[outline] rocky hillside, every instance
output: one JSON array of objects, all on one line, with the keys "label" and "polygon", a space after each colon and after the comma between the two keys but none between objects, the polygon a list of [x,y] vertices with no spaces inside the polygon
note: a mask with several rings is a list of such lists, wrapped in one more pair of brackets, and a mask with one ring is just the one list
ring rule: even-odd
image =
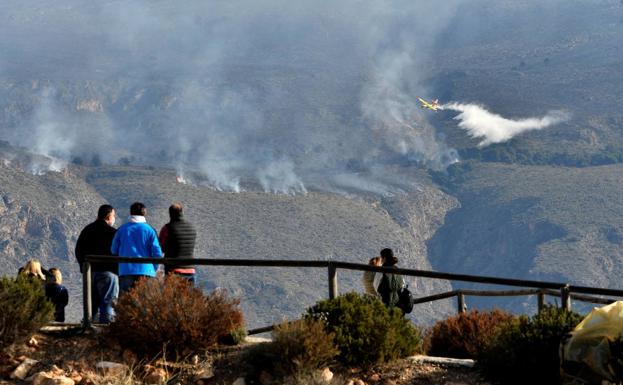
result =
[{"label": "rocky hillside", "polygon": [[70,292],[71,300],[70,319],[76,321],[80,319],[77,305],[82,302],[79,288],[80,276],[73,252],[78,234],[84,225],[95,218],[94,206],[104,202],[103,198],[81,178],[70,172],[53,172],[37,175],[11,164],[3,163],[0,167],[0,214],[0,245],[3,261],[2,273],[6,275],[14,275],[21,266],[30,258],[39,259],[46,268],[59,267],[63,273],[66,284],[71,288]]},{"label": "rocky hillside", "polygon": [[[72,167],[63,172],[48,172],[38,176],[6,164],[1,170],[4,209],[0,216],[2,225],[3,253],[9,262],[5,273],[11,274],[29,258],[40,258],[47,267],[58,266],[65,272],[65,279],[72,292],[70,320],[78,321],[80,316],[80,278],[73,254],[76,239],[82,227],[93,220],[99,203],[109,202],[119,209],[119,224],[124,223],[130,203],[140,200],[148,206],[148,221],[158,229],[168,221],[167,207],[174,201],[184,202],[187,217],[198,227],[197,257],[205,258],[300,259],[319,260],[332,259],[364,263],[385,247],[394,247],[403,267],[429,269],[425,242],[440,224],[446,212],[456,206],[456,201],[428,182],[425,174],[415,172],[409,176],[422,181],[420,190],[380,198],[374,195],[348,196],[313,191],[303,195],[278,195],[250,191],[238,193],[220,192],[211,188],[176,182],[176,174],[171,170],[142,167]],[[256,268],[242,269],[209,267],[200,269],[199,281],[207,290],[222,286],[240,298],[250,327],[256,327],[300,315],[307,307],[328,294],[326,271],[277,268]],[[450,306],[421,306],[417,310],[413,318],[426,323],[450,311]],[[339,291],[361,290],[360,273],[339,271]],[[419,295],[448,289],[448,284],[417,280],[410,283]]]}]

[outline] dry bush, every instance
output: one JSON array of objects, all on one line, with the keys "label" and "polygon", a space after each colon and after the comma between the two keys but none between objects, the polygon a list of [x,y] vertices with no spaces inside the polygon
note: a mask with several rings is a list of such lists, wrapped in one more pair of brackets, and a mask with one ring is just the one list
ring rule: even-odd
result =
[{"label": "dry bush", "polygon": [[307,372],[314,369],[318,369],[330,363],[339,353],[334,343],[335,334],[326,332],[324,322],[317,320],[309,319],[307,320],[298,320],[291,322],[285,322],[277,326],[272,333],[275,352],[279,359],[277,367],[284,373]]},{"label": "dry bush", "polygon": [[285,379],[304,378],[312,378],[315,371],[329,364],[340,353],[334,343],[334,334],[326,332],[326,327],[322,321],[310,319],[304,319],[291,322],[285,322],[276,326],[272,333],[272,342],[255,346],[249,353],[248,360],[251,364],[252,370],[251,377],[258,377],[262,371],[269,373],[274,380],[282,384]]},{"label": "dry bush", "polygon": [[216,291],[206,296],[201,290],[193,287],[186,279],[169,274],[165,279],[141,279],[130,292],[121,295],[115,309],[117,314],[116,318],[109,328],[109,333],[123,345],[137,352],[152,355],[164,352],[177,356],[190,350],[204,349],[217,344],[219,340],[243,325],[243,316],[239,308],[239,300],[228,298],[226,291]]},{"label": "dry bush", "polygon": [[494,334],[495,330],[500,324],[513,318],[513,316],[509,313],[497,309],[492,311],[482,311],[474,310],[466,313],[462,313],[437,322],[428,332],[426,338],[426,349],[429,355],[459,358],[476,358],[483,347],[487,345]]},{"label": "dry bush", "polygon": [[327,379],[323,378],[320,372],[315,372],[313,373],[298,373],[291,376],[285,378],[281,381],[279,385],[339,385],[348,384],[348,381],[347,381],[339,375],[335,374],[331,380],[327,381]]},{"label": "dry bush", "polygon": [[46,298],[42,283],[24,277],[14,278],[3,277],[0,281],[0,349],[4,349],[13,343],[18,342],[36,331],[46,323],[52,320],[54,307]]},{"label": "dry bush", "polygon": [[550,305],[543,308],[541,312],[531,317],[521,316],[500,325],[490,342],[480,354],[478,358],[478,365],[485,376],[495,381],[506,384],[560,384],[560,365],[559,350],[562,339],[584,318],[575,312],[560,309]]}]

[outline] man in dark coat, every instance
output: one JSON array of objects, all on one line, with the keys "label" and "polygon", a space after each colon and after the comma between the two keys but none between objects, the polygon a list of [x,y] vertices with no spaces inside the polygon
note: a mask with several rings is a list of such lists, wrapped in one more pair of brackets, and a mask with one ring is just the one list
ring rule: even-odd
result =
[{"label": "man in dark coat", "polygon": [[[169,208],[170,222],[164,225],[159,234],[159,241],[165,258],[194,258],[194,252],[196,237],[196,231],[193,225],[184,219],[183,214],[183,208],[181,203],[174,203]],[[179,266],[165,265],[165,273],[172,273],[184,277],[194,284],[195,283],[196,273],[194,266]]]},{"label": "man in dark coat", "polygon": [[[82,271],[85,256],[90,255],[112,255],[111,250],[111,246],[116,230],[113,226],[115,222],[115,209],[111,206],[106,204],[99,207],[97,220],[85,227],[78,238],[75,250],[75,254]],[[117,300],[119,293],[118,263],[112,262],[110,263],[96,263],[92,264],[92,278],[93,308],[99,311],[99,322],[103,323],[107,323],[111,322],[114,315],[113,304]]]}]

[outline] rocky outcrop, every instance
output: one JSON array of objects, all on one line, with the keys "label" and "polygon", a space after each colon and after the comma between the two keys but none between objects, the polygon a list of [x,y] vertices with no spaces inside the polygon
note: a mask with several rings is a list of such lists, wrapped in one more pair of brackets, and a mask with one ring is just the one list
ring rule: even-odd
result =
[{"label": "rocky outcrop", "polygon": [[[28,259],[39,259],[45,268],[57,267],[61,269],[64,277],[64,282],[73,298],[79,298],[81,291],[81,280],[73,252],[75,241],[82,227],[91,221],[96,215],[98,205],[104,203],[104,199],[86,184],[76,169],[63,172],[49,172],[43,175],[36,175],[11,166],[0,166],[0,252],[3,256],[3,273],[12,277],[18,270]],[[69,320],[79,320],[79,300],[72,300],[66,313]]]}]

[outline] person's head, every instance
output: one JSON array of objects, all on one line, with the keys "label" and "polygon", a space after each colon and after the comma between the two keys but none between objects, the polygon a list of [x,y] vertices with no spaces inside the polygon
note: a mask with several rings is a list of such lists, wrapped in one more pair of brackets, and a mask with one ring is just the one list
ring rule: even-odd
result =
[{"label": "person's head", "polygon": [[116,214],[114,209],[111,205],[105,204],[100,206],[98,210],[98,218],[99,220],[103,220],[111,226],[114,225],[115,221],[115,216]]},{"label": "person's head", "polygon": [[29,260],[24,266],[20,273],[22,275],[29,277],[34,277],[38,278],[42,280],[45,280],[45,276],[42,271],[40,262],[36,260]]},{"label": "person's head", "polygon": [[382,266],[382,262],[383,262],[382,258],[379,256],[378,256],[371,258],[369,261],[369,265],[376,266]]},{"label": "person's head", "polygon": [[130,207],[130,215],[145,216],[146,214],[146,207],[143,203],[139,202],[134,202]]},{"label": "person's head", "polygon": [[383,266],[392,266],[396,265],[398,261],[393,252],[392,249],[386,248],[382,250],[381,250],[380,254],[382,259],[383,259]]},{"label": "person's head", "polygon": [[183,208],[181,204],[182,203],[177,202],[172,204],[169,208],[169,215],[171,220],[179,220],[183,215]]},{"label": "person's head", "polygon": [[50,269],[49,270],[49,274],[50,273],[48,277],[47,282],[48,283],[62,284],[62,276],[61,271],[57,268],[52,268]]}]

